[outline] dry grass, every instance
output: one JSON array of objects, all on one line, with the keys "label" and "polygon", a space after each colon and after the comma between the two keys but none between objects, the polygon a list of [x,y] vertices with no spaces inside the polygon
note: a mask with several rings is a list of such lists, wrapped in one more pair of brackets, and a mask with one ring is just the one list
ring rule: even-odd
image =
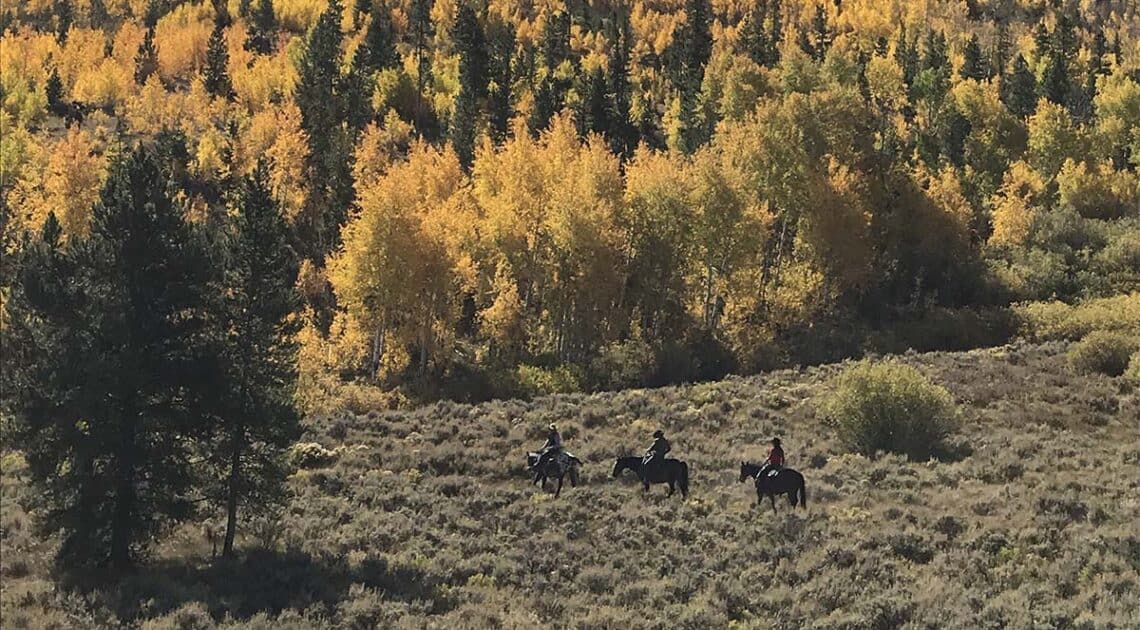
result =
[{"label": "dry grass", "polygon": [[[291,480],[297,495],[276,526],[264,524],[242,542],[246,553],[239,562],[211,564],[197,528],[176,531],[151,564],[115,586],[101,586],[85,594],[53,588],[48,573],[50,545],[35,542],[21,506],[18,455],[5,455],[3,497],[3,627],[83,626],[122,620],[162,629],[236,624],[263,628],[348,627],[658,627],[868,628],[913,627],[1139,627],[1140,611],[1140,402],[1130,380],[1073,373],[1065,358],[1065,343],[901,357],[954,395],[963,412],[959,438],[973,453],[960,461],[908,462],[894,455],[872,460],[846,453],[815,411],[841,364],[692,386],[469,405],[440,403],[409,412],[387,411],[319,420],[304,439],[336,454],[329,466],[301,470]],[[666,499],[660,485],[645,497],[632,481],[610,478],[613,457],[643,448],[655,427],[663,427],[694,474],[690,500]],[[736,482],[739,460],[762,458],[764,440],[774,433],[783,436],[790,464],[804,472],[808,485],[808,511],[757,509],[751,488]],[[527,483],[521,471],[522,456],[551,420],[560,423],[569,448],[585,461],[584,484],[555,500]]]}]

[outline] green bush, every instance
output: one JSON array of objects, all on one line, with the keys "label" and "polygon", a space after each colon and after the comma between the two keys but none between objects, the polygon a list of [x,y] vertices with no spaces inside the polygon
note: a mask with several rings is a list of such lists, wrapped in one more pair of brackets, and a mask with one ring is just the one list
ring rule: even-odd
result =
[{"label": "green bush", "polygon": [[1132,354],[1127,368],[1125,372],[1125,377],[1131,380],[1140,381],[1140,349]]},{"label": "green bush", "polygon": [[594,389],[611,390],[644,387],[653,376],[657,368],[657,359],[653,346],[638,337],[628,340],[607,345],[591,363],[590,368],[591,383]]},{"label": "green bush", "polygon": [[570,367],[564,366],[549,368],[523,364],[518,367],[515,374],[517,393],[521,398],[532,398],[548,394],[577,392],[581,390],[580,380]]},{"label": "green bush", "polygon": [[1114,377],[1124,374],[1130,363],[1130,358],[1140,347],[1140,341],[1135,336],[1109,331],[1095,331],[1073,345],[1068,354],[1069,360],[1074,369],[1082,373],[1099,373]]},{"label": "green bush", "polygon": [[1030,341],[1077,340],[1093,331],[1102,330],[1140,335],[1140,292],[1105,298],[1088,300],[1076,305],[1069,305],[1058,301],[1025,303],[1014,307],[1015,314],[1020,321],[1020,336]]},{"label": "green bush", "polygon": [[899,453],[915,460],[926,459],[942,450],[943,441],[958,428],[956,407],[949,392],[944,388],[931,382],[915,369],[895,361],[877,362],[863,361],[844,371],[837,379],[835,391],[824,400],[820,409],[825,419],[837,428],[841,438],[848,447],[862,454],[871,456],[880,451]]}]

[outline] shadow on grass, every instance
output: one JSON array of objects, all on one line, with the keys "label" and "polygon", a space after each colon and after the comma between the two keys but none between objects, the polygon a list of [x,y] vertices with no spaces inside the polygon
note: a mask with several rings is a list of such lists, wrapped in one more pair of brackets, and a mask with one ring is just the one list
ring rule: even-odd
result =
[{"label": "shadow on grass", "polygon": [[232,619],[243,620],[263,612],[273,617],[287,609],[302,611],[315,608],[331,615],[348,595],[351,585],[358,584],[380,591],[387,600],[423,603],[427,609],[437,613],[445,612],[454,606],[442,593],[443,581],[413,566],[391,564],[385,557],[370,557],[351,565],[345,558],[328,554],[316,556],[298,551],[283,552],[258,550],[233,559],[223,559],[198,565],[175,561],[158,561],[117,576],[100,573],[69,574],[59,578],[63,587],[81,592],[103,605],[122,622],[131,623],[164,615],[188,603],[201,602],[216,620],[228,615]]}]

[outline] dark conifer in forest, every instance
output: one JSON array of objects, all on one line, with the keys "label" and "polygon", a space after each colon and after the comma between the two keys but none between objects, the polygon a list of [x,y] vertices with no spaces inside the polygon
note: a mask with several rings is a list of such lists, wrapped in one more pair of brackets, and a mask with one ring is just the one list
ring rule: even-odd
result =
[{"label": "dark conifer in forest", "polygon": [[6,310],[5,359],[2,363],[6,411],[13,420],[13,437],[21,446],[41,510],[40,526],[63,537],[57,556],[65,567],[101,565],[123,568],[133,563],[160,528],[193,515],[191,461],[194,449],[208,429],[206,400],[215,393],[217,366],[207,338],[210,263],[205,242],[170,197],[166,172],[152,152],[136,147],[114,160],[93,215],[90,236],[63,240],[57,221],[50,215],[39,237],[26,247]]},{"label": "dark conifer in forest", "polygon": [[961,77],[967,79],[973,79],[979,81],[985,80],[990,74],[976,34],[971,36],[964,48],[963,53],[964,60],[959,72]]},{"label": "dark conifer in forest", "polygon": [[390,10],[386,4],[382,2],[376,5],[370,12],[370,18],[364,40],[356,55],[361,56],[360,65],[372,71],[376,71],[396,66],[399,60],[395,45],[395,36],[392,25]]},{"label": "dark conifer in forest", "polygon": [[488,30],[489,50],[489,62],[488,109],[490,133],[491,138],[496,145],[501,143],[508,137],[510,120],[513,114],[512,95],[512,87],[514,76],[512,66],[515,50],[515,37],[514,30],[505,24],[494,22]]},{"label": "dark conifer in forest", "polygon": [[135,57],[135,72],[134,76],[135,82],[141,85],[145,83],[149,77],[157,71],[158,65],[157,49],[155,44],[154,35],[154,29],[150,28],[146,32]]},{"label": "dark conifer in forest", "polygon": [[233,98],[233,88],[227,70],[229,57],[226,42],[226,35],[225,30],[226,20],[224,10],[216,14],[214,27],[207,45],[206,63],[203,71],[205,88],[210,94],[227,99]]},{"label": "dark conifer in forest", "polygon": [[1037,102],[1036,81],[1029,69],[1027,62],[1022,55],[1018,53],[1008,71],[1002,78],[1000,95],[1002,101],[1016,117],[1024,119],[1035,111]]},{"label": "dark conifer in forest", "polygon": [[258,6],[254,12],[245,44],[245,49],[261,54],[268,54],[273,51],[277,35],[278,26],[272,0],[259,0]]},{"label": "dark conifer in forest", "polygon": [[297,320],[292,316],[300,301],[294,285],[299,265],[290,243],[289,226],[270,189],[268,167],[263,162],[241,179],[235,198],[235,210],[228,233],[220,306],[219,350],[224,371],[222,394],[215,397],[218,425],[208,452],[212,464],[214,493],[225,505],[226,523],[222,555],[232,555],[238,521],[279,504],[284,496],[284,480],[288,471],[284,459],[285,449],[299,437],[299,415],[292,400],[296,378],[294,334]]}]

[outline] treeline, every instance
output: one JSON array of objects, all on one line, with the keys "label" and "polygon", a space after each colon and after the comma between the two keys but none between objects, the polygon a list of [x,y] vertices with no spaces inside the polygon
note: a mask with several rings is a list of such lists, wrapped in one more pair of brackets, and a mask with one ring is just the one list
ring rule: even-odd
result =
[{"label": "treeline", "polygon": [[343,4],[297,0],[182,3],[59,1],[21,4],[4,19],[3,186],[8,250],[16,251],[23,231],[38,232],[51,212],[62,226],[61,245],[89,235],[96,192],[123,140],[169,138],[173,198],[194,225],[224,223],[233,189],[261,158],[268,158],[267,185],[288,219],[290,244],[299,255],[301,401],[311,410],[348,380],[433,396],[471,397],[663,383],[859,353],[868,338],[935,312],[938,339],[984,339],[990,320],[982,309],[1016,300],[1084,298],[1137,290],[1140,281],[1140,77],[1135,6],[1111,1],[1089,9],[1076,2],[793,2],[789,0],[537,3],[400,0]]},{"label": "treeline", "polygon": [[159,138],[156,147],[125,150],[113,160],[84,234],[67,237],[54,214],[49,214],[37,236],[25,234],[13,259],[7,259],[3,327],[4,358],[0,372],[4,442],[21,450],[37,492],[32,498],[43,531],[60,535],[59,559],[64,567],[105,566],[124,568],[136,561],[169,525],[203,515],[225,514],[222,554],[232,555],[238,524],[279,504],[288,467],[283,454],[300,433],[294,397],[297,262],[289,243],[289,227],[269,189],[267,169],[259,167],[233,184],[230,214],[221,223],[191,224],[176,197],[176,163],[169,158],[170,138]]}]

